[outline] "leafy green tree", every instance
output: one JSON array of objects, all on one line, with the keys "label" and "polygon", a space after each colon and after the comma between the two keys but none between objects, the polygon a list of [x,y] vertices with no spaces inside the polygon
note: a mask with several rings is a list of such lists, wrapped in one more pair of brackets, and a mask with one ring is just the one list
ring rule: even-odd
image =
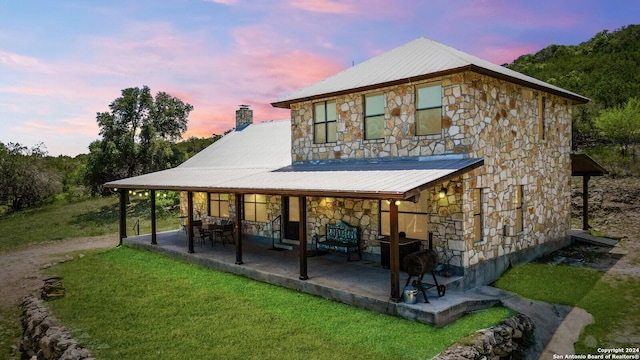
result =
[{"label": "leafy green tree", "polygon": [[619,146],[623,157],[627,152],[631,145],[640,142],[640,99],[636,98],[632,98],[623,106],[618,106],[603,110],[597,118],[595,122],[596,127],[603,133],[604,137]]},{"label": "leafy green tree", "polygon": [[164,92],[158,92],[154,99],[149,88],[145,86],[141,88],[129,88],[122,90],[122,94],[109,105],[110,111],[98,113],[96,118],[102,138],[90,144],[90,152],[87,162],[86,184],[90,186],[93,195],[102,192],[102,186],[105,182],[170,168],[184,161],[184,154],[176,149],[175,143],[187,129],[188,116],[194,107]]},{"label": "leafy green tree", "polygon": [[62,186],[59,176],[45,165],[43,160],[46,155],[43,144],[39,144],[30,149],[17,143],[9,143],[5,146],[0,142],[0,203],[7,205],[13,211],[39,204],[61,191]]}]

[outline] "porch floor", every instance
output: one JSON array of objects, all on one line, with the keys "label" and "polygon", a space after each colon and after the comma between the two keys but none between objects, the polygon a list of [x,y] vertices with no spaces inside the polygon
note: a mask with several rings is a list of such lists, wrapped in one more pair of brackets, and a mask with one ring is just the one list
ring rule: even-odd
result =
[{"label": "porch floor", "polygon": [[[425,303],[421,293],[416,304],[390,301],[390,271],[377,263],[367,260],[347,262],[345,256],[329,254],[307,258],[308,280],[300,280],[300,262],[298,249],[278,251],[268,250],[272,245],[245,239],[242,244],[243,248],[243,264],[236,265],[235,245],[206,242],[202,244],[194,238],[194,253],[188,253],[185,231],[178,230],[157,233],[157,245],[151,245],[151,234],[126,238],[122,241],[126,246],[149,250],[221,271],[245,276],[252,279],[292,289],[377,312],[393,315],[420,322],[438,326],[443,326],[461,317],[467,312],[486,308],[500,303],[499,297],[471,292],[465,292],[457,289],[457,282],[460,278],[438,278],[438,283],[447,285],[446,294],[442,297],[438,296],[435,287],[426,291],[429,303]],[[400,280],[401,291],[409,275],[401,271]],[[434,279],[429,275],[425,275],[424,282],[431,283]]]}]

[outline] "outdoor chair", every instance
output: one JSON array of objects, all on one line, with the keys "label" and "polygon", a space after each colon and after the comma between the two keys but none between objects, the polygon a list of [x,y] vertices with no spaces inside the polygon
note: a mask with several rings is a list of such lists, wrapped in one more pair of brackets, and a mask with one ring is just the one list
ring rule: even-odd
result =
[{"label": "outdoor chair", "polygon": [[207,236],[206,232],[203,229],[201,220],[197,220],[193,221],[193,226],[194,238],[198,238],[200,243],[204,245],[205,240],[205,236],[206,238]]},{"label": "outdoor chair", "polygon": [[213,246],[216,240],[219,240],[222,244],[224,247],[224,243],[223,232],[224,228],[222,225],[216,224],[209,224],[210,237],[212,245]]},{"label": "outdoor chair", "polygon": [[230,243],[235,244],[234,231],[234,226],[235,226],[234,222],[229,222],[223,225],[222,234],[222,240],[223,246],[226,239],[230,239]]}]

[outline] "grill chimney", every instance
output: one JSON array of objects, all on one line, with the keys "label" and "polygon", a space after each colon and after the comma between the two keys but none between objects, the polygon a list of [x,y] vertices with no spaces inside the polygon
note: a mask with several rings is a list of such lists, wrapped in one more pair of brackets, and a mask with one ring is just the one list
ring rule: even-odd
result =
[{"label": "grill chimney", "polygon": [[249,109],[249,105],[240,105],[238,110],[236,110],[236,131],[241,131],[249,125],[253,123],[253,110]]}]

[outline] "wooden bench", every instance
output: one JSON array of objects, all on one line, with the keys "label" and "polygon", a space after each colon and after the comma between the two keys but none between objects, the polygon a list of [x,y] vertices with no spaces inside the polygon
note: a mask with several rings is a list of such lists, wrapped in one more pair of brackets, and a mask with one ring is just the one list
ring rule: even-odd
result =
[{"label": "wooden bench", "polygon": [[326,225],[326,240],[317,242],[317,249],[321,251],[324,250],[342,252],[347,254],[347,261],[352,261],[352,254],[357,252],[359,261],[362,258],[360,244],[360,236],[358,227],[351,226],[341,221],[337,224],[333,225],[330,224]]}]

